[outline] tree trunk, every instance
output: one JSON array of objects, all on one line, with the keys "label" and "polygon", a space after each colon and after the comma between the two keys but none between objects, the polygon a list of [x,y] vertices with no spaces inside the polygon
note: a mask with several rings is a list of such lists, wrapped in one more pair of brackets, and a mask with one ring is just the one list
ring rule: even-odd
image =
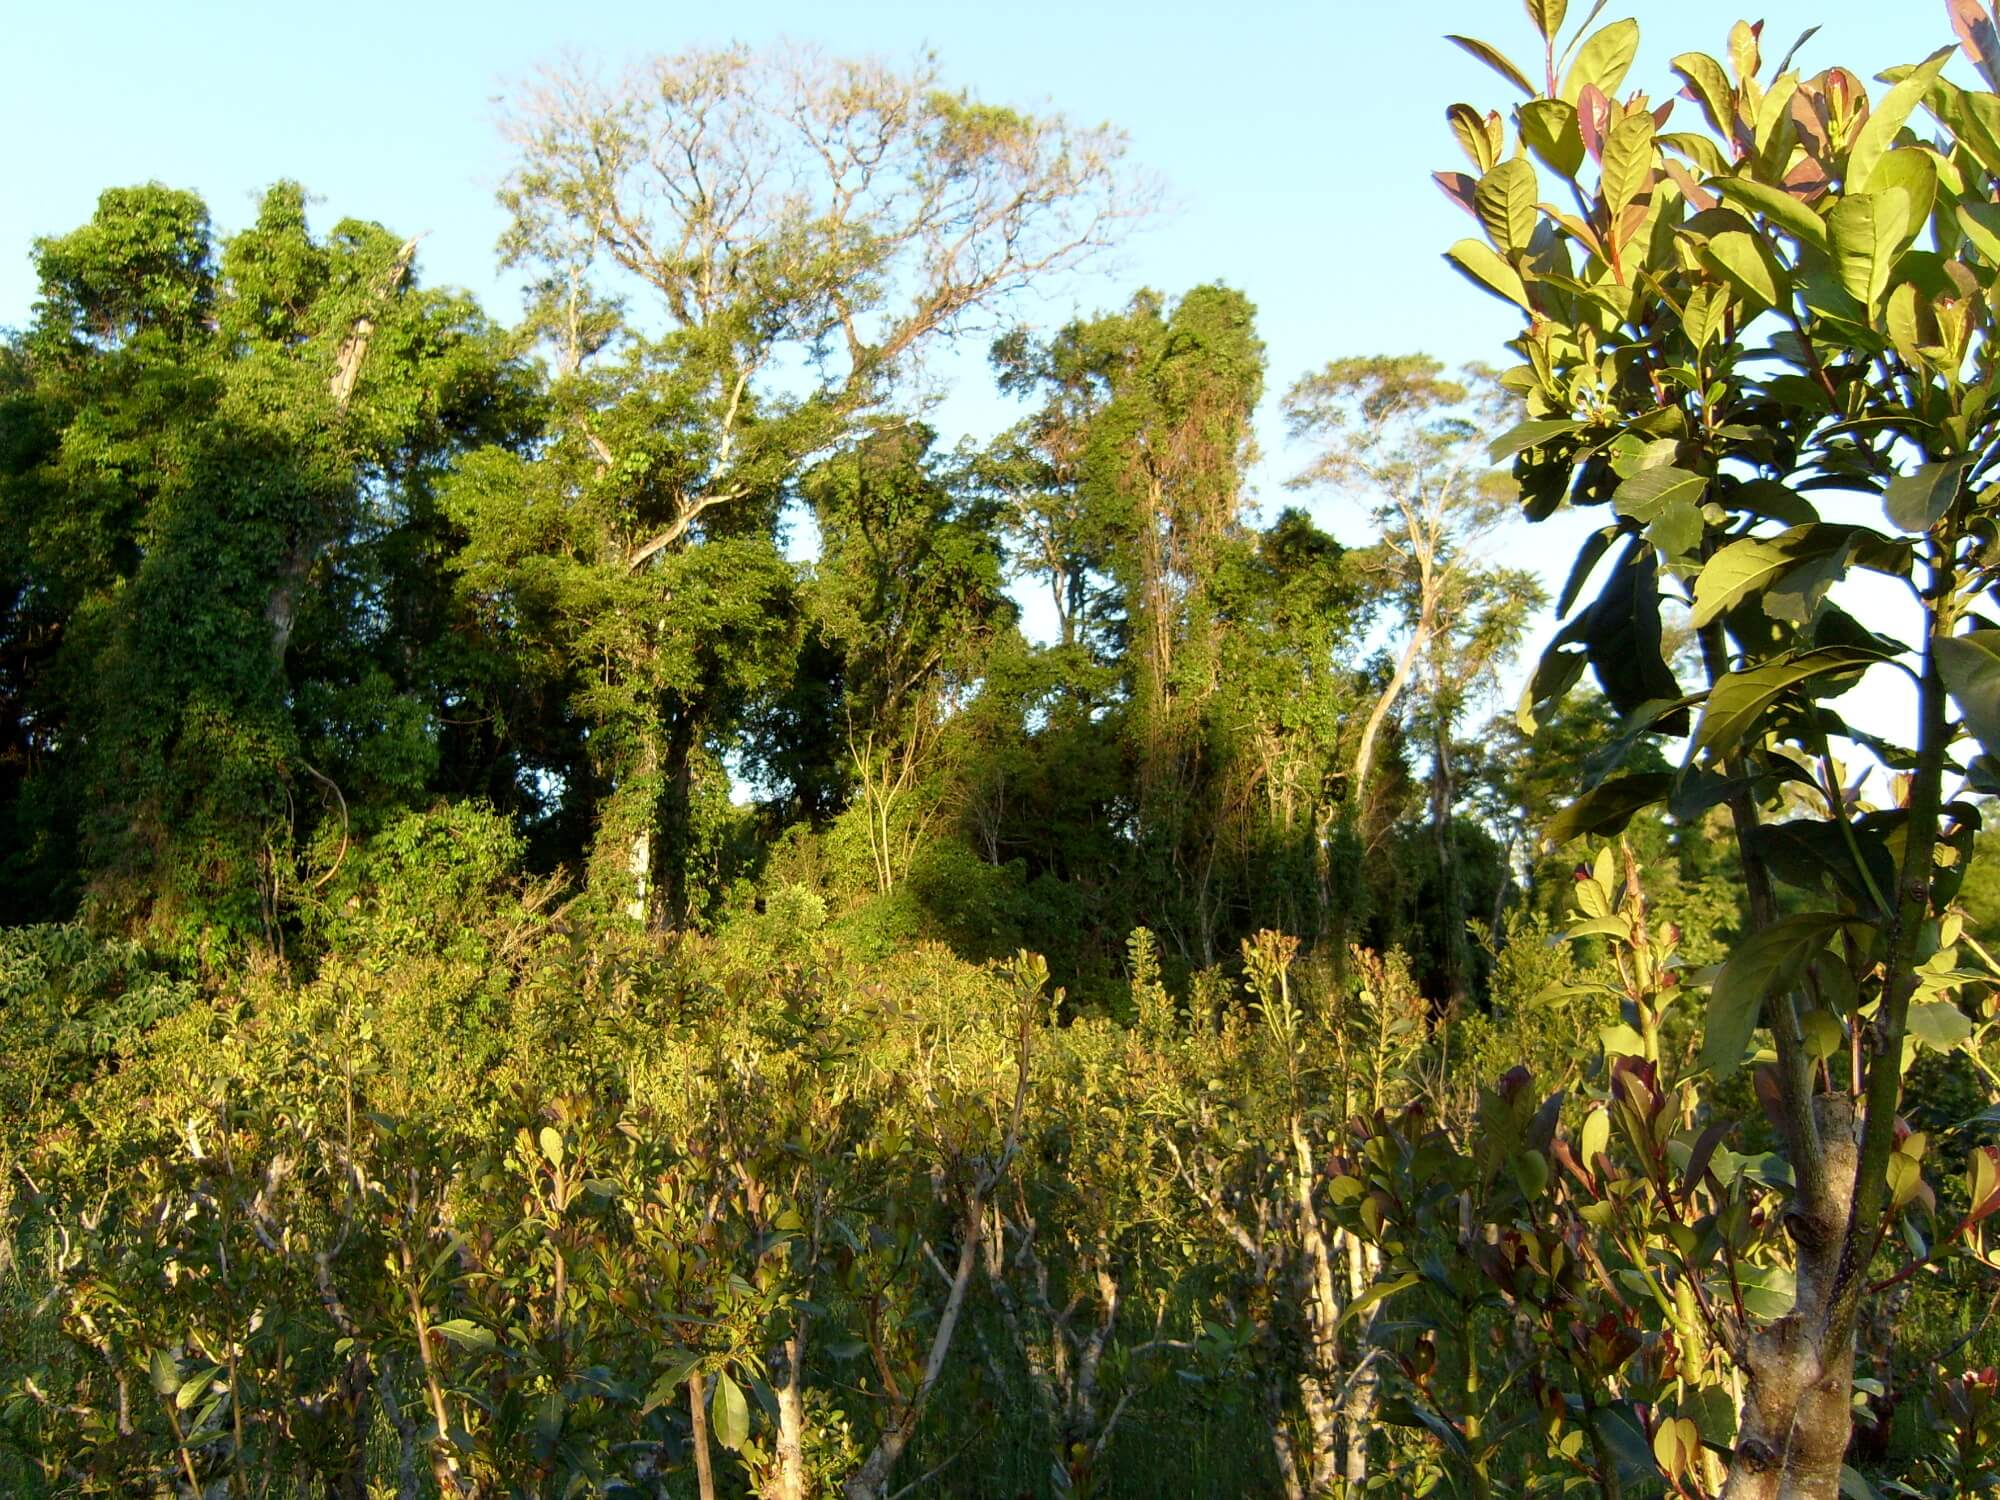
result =
[{"label": "tree trunk", "polygon": [[1377,700],[1365,724],[1357,752],[1348,796],[1358,822],[1366,815],[1365,790],[1372,769],[1376,743],[1386,720],[1407,684],[1419,652],[1423,649],[1430,633],[1431,613],[1427,599],[1407,646],[1398,658],[1390,680]]},{"label": "tree trunk", "polygon": [[795,1314],[791,1336],[782,1345],[782,1379],[773,1385],[778,1407],[779,1427],[774,1456],[775,1464],[771,1494],[773,1500],[805,1500],[806,1484],[803,1445],[804,1430],[803,1367],[805,1348],[805,1328],[803,1314]]},{"label": "tree trunk", "polygon": [[1829,1190],[1828,1201],[1815,1213],[1800,1205],[1791,1224],[1797,1250],[1797,1298],[1790,1314],[1750,1334],[1744,1363],[1746,1380],[1735,1453],[1722,1494],[1724,1500],[1835,1500],[1839,1493],[1841,1465],[1850,1439],[1854,1340],[1851,1330],[1830,1346],[1826,1326],[1839,1276],[1859,1157],[1855,1117],[1850,1101],[1839,1095],[1819,1095],[1814,1101]]},{"label": "tree trunk", "polygon": [[1465,900],[1452,823],[1456,795],[1449,732],[1449,716],[1444,709],[1449,691],[1444,680],[1444,663],[1432,651],[1432,769],[1429,804],[1431,831],[1439,866],[1439,922],[1442,942],[1440,960],[1443,998],[1451,1007],[1459,1007],[1466,997],[1467,946]]},{"label": "tree trunk", "polygon": [[1301,1121],[1295,1117],[1291,1124],[1295,1163],[1295,1192],[1304,1255],[1303,1276],[1310,1341],[1305,1368],[1297,1381],[1311,1441],[1305,1478],[1312,1494],[1330,1491],[1339,1465],[1339,1406],[1334,1395],[1340,1364],[1337,1330],[1341,1307],[1336,1288],[1332,1249],[1313,1201],[1314,1161]]},{"label": "tree trunk", "polygon": [[873,1450],[842,1488],[847,1500],[876,1500],[915,1432],[945,1363],[977,1261],[977,1253],[985,1210],[984,1197],[975,1192],[964,1216],[960,1251],[919,1384],[906,1400],[899,1402]]},{"label": "tree trunk", "polygon": [[715,1500],[716,1496],[707,1422],[707,1395],[705,1378],[698,1369],[688,1377],[689,1410],[692,1433],[692,1445],[700,1500]]},{"label": "tree trunk", "polygon": [[[1368,1476],[1369,1461],[1368,1440],[1374,1428],[1379,1381],[1372,1361],[1364,1350],[1348,1376],[1341,1417],[1344,1450],[1342,1472],[1351,1493],[1359,1493]],[[1379,1252],[1356,1236],[1342,1230],[1340,1238],[1344,1241],[1349,1306],[1365,1292],[1379,1264]],[[1365,1344],[1380,1307],[1378,1303],[1359,1314],[1353,1344],[1358,1351]]]}]

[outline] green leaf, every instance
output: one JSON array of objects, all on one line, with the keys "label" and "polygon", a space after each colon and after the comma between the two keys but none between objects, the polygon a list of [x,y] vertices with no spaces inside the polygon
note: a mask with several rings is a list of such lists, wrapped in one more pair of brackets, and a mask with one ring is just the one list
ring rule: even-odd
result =
[{"label": "green leaf", "polygon": [[1879,194],[1851,194],[1842,198],[1829,213],[1827,222],[1836,273],[1841,286],[1872,314],[1882,301],[1911,231],[1908,195],[1898,189]]},{"label": "green leaf", "polygon": [[1950,998],[1924,1001],[1913,1001],[1908,1011],[1907,1032],[1921,1044],[1939,1052],[1946,1052],[1965,1046],[1971,1039],[1975,1028],[1971,1021]]},{"label": "green leaf", "polygon": [[1730,306],[1728,291],[1712,286],[1703,286],[1690,293],[1683,318],[1683,327],[1689,341],[1697,351],[1703,350],[1723,332]]},{"label": "green leaf", "polygon": [[1932,644],[1938,669],[1969,730],[1989,755],[2000,753],[2000,631],[1981,631],[1937,640]]},{"label": "green leaf", "polygon": [[[1683,695],[1662,650],[1657,564],[1652,547],[1645,539],[1634,537],[1613,567],[1598,597],[1581,621],[1590,665],[1607,699],[1622,716],[1654,702],[1677,700]],[[1659,732],[1673,734],[1685,732],[1685,712],[1673,712],[1650,726]]]},{"label": "green leaf", "polygon": [[1650,115],[1642,111],[1625,117],[1612,127],[1604,142],[1601,168],[1600,187],[1614,225],[1628,206],[1650,187],[1656,156],[1655,125]]},{"label": "green leaf", "polygon": [[1570,419],[1541,419],[1522,421],[1489,444],[1488,453],[1492,462],[1498,464],[1526,449],[1539,446],[1551,438],[1581,430],[1582,424]]},{"label": "green leaf", "polygon": [[1670,556],[1678,556],[1692,550],[1700,541],[1704,527],[1697,507],[1708,486],[1707,477],[1667,465],[1642,470],[1620,484],[1613,497],[1617,512],[1646,525],[1648,539]]},{"label": "green leaf", "polygon": [[1336,1328],[1343,1326],[1352,1318],[1392,1296],[1420,1283],[1421,1278],[1414,1274],[1406,1274],[1392,1281],[1373,1285],[1359,1296],[1352,1299],[1337,1321]]},{"label": "green leaf", "polygon": [[1892,150],[1876,164],[1863,188],[1868,194],[1879,195],[1900,192],[1907,198],[1907,218],[1906,243],[1920,233],[1929,221],[1935,201],[1938,183],[1937,160],[1929,151],[1918,147]]},{"label": "green leaf", "polygon": [[1783,917],[1738,943],[1713,981],[1705,1028],[1701,1063],[1719,1080],[1733,1073],[1749,1050],[1766,996],[1798,982],[1805,965],[1849,919],[1831,913],[1813,912]]},{"label": "green leaf", "polygon": [[497,1346],[497,1340],[493,1330],[469,1319],[462,1318],[434,1324],[432,1331],[443,1336],[460,1347],[476,1352],[489,1352]]},{"label": "green leaf", "polygon": [[553,1166],[560,1170],[564,1159],[564,1144],[561,1136],[553,1127],[543,1126],[539,1133],[539,1144],[544,1155]]},{"label": "green leaf", "polygon": [[676,1398],[677,1392],[700,1362],[700,1353],[675,1344],[668,1350],[668,1362],[650,1388],[642,1407],[642,1415]]},{"label": "green leaf", "polygon": [[161,1349],[152,1351],[149,1360],[149,1375],[154,1390],[163,1397],[174,1395],[180,1386],[181,1381],[176,1361],[168,1351]]},{"label": "green leaf", "polygon": [[1796,1301],[1796,1274],[1788,1267],[1738,1263],[1736,1270],[1736,1280],[1742,1292],[1745,1309],[1754,1317],[1773,1319],[1781,1317],[1791,1311]]},{"label": "green leaf", "polygon": [[718,1373],[711,1403],[711,1413],[717,1441],[727,1450],[739,1451],[747,1441],[749,1436],[749,1412],[747,1398],[738,1384],[725,1371]]},{"label": "green leaf", "polygon": [[1946,515],[1958,494],[1963,478],[1974,462],[1973,456],[1965,455],[1926,463],[1910,474],[1900,475],[1889,483],[1884,497],[1885,509],[1890,521],[1904,532],[1925,533]]},{"label": "green leaf", "polygon": [[1537,99],[1524,104],[1520,110],[1521,139],[1543,162],[1565,179],[1574,179],[1581,169],[1586,153],[1575,106],[1560,99]]},{"label": "green leaf", "polygon": [[1544,836],[1557,847],[1583,834],[1614,834],[1620,832],[1638,811],[1666,800],[1675,777],[1667,772],[1637,773],[1609,780],[1577,797],[1548,823]]},{"label": "green leaf", "polygon": [[1516,722],[1523,734],[1532,737],[1539,728],[1538,708],[1559,703],[1579,678],[1587,662],[1585,652],[1558,645],[1545,652],[1525,687],[1516,711]]},{"label": "green leaf", "polygon": [[1734,89],[1721,63],[1705,54],[1688,52],[1671,59],[1670,68],[1682,79],[1706,116],[1711,129],[1726,139],[1734,137]]},{"label": "green leaf", "polygon": [[1758,310],[1777,306],[1788,296],[1789,284],[1773,256],[1766,238],[1741,230],[1725,230],[1711,235],[1703,249],[1703,260]]},{"label": "green leaf", "polygon": [[1956,49],[1948,46],[1937,51],[1893,87],[1874,106],[1854,138],[1849,150],[1845,173],[1845,183],[1866,185],[1876,165],[1893,144],[1898,133],[1937,79],[1945,63]]},{"label": "green leaf", "polygon": [[1446,252],[1446,258],[1475,283],[1526,310],[1532,311],[1521,276],[1486,243],[1468,238],[1459,241]]},{"label": "green leaf", "polygon": [[1509,257],[1527,252],[1538,221],[1538,181],[1533,165],[1523,157],[1513,157],[1498,163],[1481,178],[1475,191],[1475,204],[1481,223],[1496,246]]},{"label": "green leaf", "polygon": [[[207,1392],[212,1382],[223,1373],[223,1365],[211,1364],[205,1369],[189,1376],[174,1395],[175,1406],[184,1412]],[[199,1427],[202,1423],[198,1420],[193,1426]]]},{"label": "green leaf", "polygon": [[1719,194],[1725,202],[1738,209],[1759,213],[1796,239],[1823,253],[1829,249],[1830,241],[1826,224],[1812,208],[1787,192],[1747,178],[1719,177],[1706,184]]},{"label": "green leaf", "polygon": [[1614,504],[1619,513],[1642,522],[1650,520],[1666,505],[1677,499],[1698,503],[1709,482],[1705,476],[1669,465],[1661,465],[1641,470],[1620,484],[1614,494]]},{"label": "green leaf", "polygon": [[1690,626],[1698,631],[1751,597],[1773,588],[1800,566],[1835,557],[1843,564],[1854,545],[1856,528],[1815,523],[1791,528],[1774,537],[1748,537],[1728,544],[1706,562],[1695,582]]},{"label": "green leaf", "polygon": [[1955,207],[1956,219],[1962,231],[1990,266],[2000,267],[2000,205],[1983,201],[1961,200]]},{"label": "green leaf", "polygon": [[1608,1109],[1598,1104],[1585,1117],[1579,1132],[1579,1160],[1585,1167],[1595,1171],[1594,1162],[1608,1147],[1610,1132],[1610,1117]]},{"label": "green leaf", "polygon": [[1855,677],[1884,658],[1881,653],[1853,647],[1839,646],[1782,655],[1752,668],[1727,674],[1713,685],[1695,736],[1694,749],[1725,757],[1756,733],[1758,725],[1773,706],[1809,681],[1824,676]]},{"label": "green leaf", "polygon": [[1560,29],[1566,13],[1566,0],[1524,0],[1530,18],[1545,41],[1552,41]]},{"label": "green leaf", "polygon": [[1446,39],[1486,65],[1526,94],[1532,96],[1538,92],[1522,72],[1509,59],[1485,42],[1455,34],[1447,34]]},{"label": "green leaf", "polygon": [[1578,51],[1566,73],[1558,93],[1562,100],[1575,106],[1586,84],[1594,84],[1608,97],[1615,95],[1636,55],[1640,37],[1637,19],[1626,18],[1607,25],[1592,35]]}]

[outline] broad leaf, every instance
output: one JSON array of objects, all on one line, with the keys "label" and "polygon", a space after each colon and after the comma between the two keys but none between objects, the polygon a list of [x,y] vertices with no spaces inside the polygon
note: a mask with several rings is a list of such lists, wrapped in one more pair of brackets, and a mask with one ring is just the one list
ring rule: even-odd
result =
[{"label": "broad leaf", "polygon": [[1700,106],[1711,128],[1720,136],[1731,138],[1735,127],[1734,89],[1720,63],[1703,53],[1687,53],[1672,58],[1670,65],[1673,71],[1682,78],[1688,92]]},{"label": "broad leaf", "polygon": [[1517,66],[1487,43],[1463,35],[1447,34],[1446,39],[1488,66],[1527,95],[1534,96],[1537,91]]},{"label": "broad leaf", "polygon": [[676,1344],[669,1349],[667,1363],[649,1389],[642,1408],[642,1415],[676,1398],[679,1389],[700,1362],[701,1356],[698,1352]]},{"label": "broad leaf", "polygon": [[1849,919],[1830,913],[1816,912],[1784,917],[1739,942],[1713,981],[1705,1028],[1701,1063],[1718,1079],[1730,1075],[1747,1056],[1766,996],[1797,982],[1806,964]]},{"label": "broad leaf", "polygon": [[1928,91],[1955,49],[1948,46],[1937,51],[1887,92],[1874,106],[1854,138],[1849,150],[1846,168],[1846,181],[1850,184],[1867,184],[1876,164],[1888,152],[1901,128]]},{"label": "broad leaf", "polygon": [[[1631,538],[1595,602],[1583,618],[1583,636],[1592,670],[1607,698],[1618,712],[1624,715],[1656,701],[1680,699],[1682,691],[1663,655],[1656,559],[1652,547],[1644,538]],[[1684,733],[1686,714],[1679,711],[1654,725],[1662,733]]]},{"label": "broad leaf", "polygon": [[1969,730],[1988,755],[2000,754],[2000,631],[1979,631],[1934,641],[1933,646],[1938,669]]},{"label": "broad leaf", "polygon": [[1534,167],[1524,158],[1514,157],[1498,163],[1481,178],[1475,194],[1475,204],[1481,223],[1497,247],[1510,257],[1526,253],[1538,220],[1538,183]]},{"label": "broad leaf", "polygon": [[1642,111],[1626,117],[1613,126],[1604,143],[1600,187],[1614,224],[1631,203],[1647,190],[1651,184],[1656,156],[1655,127],[1651,116]]},{"label": "broad leaf", "polygon": [[1746,740],[1756,738],[1760,724],[1772,707],[1816,679],[1833,676],[1837,682],[1826,686],[1844,685],[1838,680],[1854,678],[1884,658],[1882,653],[1850,647],[1831,647],[1785,654],[1748,669],[1727,674],[1712,686],[1695,738],[1694,749],[1726,758]]},{"label": "broad leaf", "polygon": [[1520,111],[1521,138],[1546,165],[1564,178],[1573,179],[1580,170],[1587,152],[1579,127],[1577,112],[1572,104],[1560,99],[1538,99],[1523,105]]},{"label": "broad leaf", "polygon": [[1854,544],[1854,527],[1816,523],[1792,528],[1776,536],[1742,538],[1726,546],[1707,561],[1695,583],[1690,625],[1698,631],[1745,601],[1775,587],[1798,567],[1832,558],[1844,563]]},{"label": "broad leaf", "polygon": [[736,1451],[741,1449],[749,1438],[749,1412],[747,1398],[741,1388],[725,1370],[718,1373],[711,1403],[711,1416],[717,1440],[725,1449]]},{"label": "broad leaf", "polygon": [[1843,289],[1872,313],[1881,303],[1911,230],[1908,195],[1896,189],[1880,194],[1848,194],[1830,211],[1827,221],[1836,274]]},{"label": "broad leaf", "polygon": [[1445,255],[1460,271],[1477,284],[1526,310],[1533,311],[1518,271],[1508,264],[1486,243],[1468,238],[1458,241]]},{"label": "broad leaf", "polygon": [[1563,101],[1575,106],[1585,85],[1594,85],[1608,96],[1615,96],[1635,58],[1640,38],[1640,29],[1637,20],[1628,18],[1606,25],[1584,42],[1566,72],[1558,93]]},{"label": "broad leaf", "polygon": [[1796,239],[1821,252],[1828,250],[1830,242],[1826,224],[1812,208],[1787,192],[1747,178],[1723,177],[1711,180],[1707,185],[1719,193],[1725,202],[1738,209],[1760,213]]},{"label": "broad leaf", "polygon": [[1645,772],[1609,780],[1577,797],[1548,823],[1544,835],[1557,847],[1583,834],[1614,834],[1621,832],[1638,811],[1666,800],[1675,779],[1669,772]]},{"label": "broad leaf", "polygon": [[1904,532],[1925,533],[1946,515],[1957,496],[1963,479],[1974,460],[1968,454],[1927,463],[1910,474],[1900,475],[1889,483],[1884,497],[1885,509],[1890,521]]},{"label": "broad leaf", "polygon": [[1956,1003],[1947,998],[1914,1001],[1909,1008],[1907,1023],[1908,1034],[1922,1044],[1936,1051],[1945,1052],[1964,1046],[1973,1036],[1973,1024]]}]

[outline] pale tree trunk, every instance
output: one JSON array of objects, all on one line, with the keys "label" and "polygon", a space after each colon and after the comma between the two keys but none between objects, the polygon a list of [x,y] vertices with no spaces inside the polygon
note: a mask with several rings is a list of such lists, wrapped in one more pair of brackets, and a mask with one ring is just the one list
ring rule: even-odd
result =
[{"label": "pale tree trunk", "polygon": [[1337,1329],[1342,1304],[1336,1290],[1333,1253],[1313,1199],[1314,1159],[1300,1120],[1295,1116],[1291,1123],[1295,1173],[1294,1181],[1304,1263],[1302,1268],[1310,1344],[1305,1368],[1298,1377],[1299,1391],[1311,1441],[1306,1478],[1313,1494],[1329,1491],[1339,1467],[1340,1411],[1334,1395],[1340,1364]]},{"label": "pale tree trunk", "polygon": [[688,1377],[689,1414],[692,1432],[692,1445],[700,1500],[716,1500],[716,1496],[708,1429],[706,1379],[698,1369]]},{"label": "pale tree trunk", "polygon": [[806,1338],[804,1314],[795,1314],[791,1333],[782,1346],[783,1379],[774,1383],[779,1419],[773,1483],[768,1493],[774,1500],[805,1500],[806,1486],[803,1446],[805,1416],[803,1394],[803,1370]]},{"label": "pale tree trunk", "polygon": [[[313,532],[307,522],[294,534],[276,584],[269,591],[265,612],[272,660],[282,670],[298,608],[314,562],[327,539]],[[376,327],[373,318],[364,313],[357,318],[336,352],[335,368],[329,382],[329,395],[337,414],[346,414]],[[375,293],[377,302],[386,302],[404,282],[415,257],[418,239],[407,240]]]},{"label": "pale tree trunk", "polygon": [[1466,999],[1466,922],[1464,895],[1452,824],[1456,792],[1450,740],[1450,716],[1446,711],[1449,689],[1445,681],[1445,664],[1434,635],[1430,652],[1432,708],[1432,774],[1429,800],[1433,842],[1439,865],[1439,904],[1443,943],[1445,1000],[1455,1007]]},{"label": "pale tree trunk", "polygon": [[847,1500],[880,1500],[889,1476],[914,1435],[944,1366],[977,1262],[977,1252],[985,1204],[976,1196],[964,1218],[959,1256],[917,1388],[897,1406],[874,1448],[842,1488]]},{"label": "pale tree trunk", "polygon": [[[1368,1477],[1368,1441],[1376,1423],[1376,1405],[1379,1383],[1371,1353],[1363,1352],[1348,1375],[1341,1410],[1343,1453],[1342,1475],[1351,1492],[1357,1493]],[[1379,1267],[1380,1252],[1350,1232],[1337,1231],[1343,1243],[1349,1306],[1365,1292]],[[1379,1302],[1358,1315],[1354,1342],[1357,1350],[1368,1342],[1368,1334],[1380,1308]]]},{"label": "pale tree trunk", "polygon": [[1406,687],[1418,656],[1427,642],[1431,627],[1430,603],[1427,590],[1418,622],[1365,723],[1357,750],[1353,776],[1349,791],[1350,803],[1357,820],[1366,814],[1365,794],[1368,779],[1372,771],[1376,745],[1385,722]]}]

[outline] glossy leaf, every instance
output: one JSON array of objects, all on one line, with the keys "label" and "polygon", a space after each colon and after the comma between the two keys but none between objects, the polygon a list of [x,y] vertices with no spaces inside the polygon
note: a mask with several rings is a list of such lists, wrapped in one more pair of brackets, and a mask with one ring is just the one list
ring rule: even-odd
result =
[{"label": "glossy leaf", "polygon": [[1561,99],[1574,107],[1585,85],[1594,85],[1609,97],[1616,95],[1636,55],[1640,37],[1639,22],[1628,18],[1611,23],[1591,35],[1578,50],[1557,91]]},{"label": "glossy leaf", "polygon": [[1850,647],[1832,647],[1784,655],[1727,675],[1714,684],[1695,734],[1694,749],[1725,757],[1756,736],[1762,719],[1775,705],[1808,684],[1827,677],[1850,680],[1883,659],[1882,654]]},{"label": "glossy leaf", "polygon": [[1528,249],[1539,218],[1537,207],[1538,185],[1534,168],[1525,158],[1513,157],[1498,163],[1481,178],[1475,193],[1475,203],[1482,225],[1496,246],[1509,256],[1521,255]]},{"label": "glossy leaf", "polygon": [[1520,274],[1510,266],[1487,244],[1479,240],[1463,239],[1445,253],[1454,266],[1477,284],[1526,310],[1532,310]]},{"label": "glossy leaf", "polygon": [[1967,727],[1989,756],[2000,752],[2000,631],[1982,631],[1936,640],[1933,644],[1938,670]]},{"label": "glossy leaf", "polygon": [[1797,983],[1805,965],[1847,920],[1835,914],[1813,912],[1784,917],[1738,942],[1713,982],[1706,1019],[1701,1061],[1718,1079],[1732,1074],[1749,1051],[1752,1036],[1760,1020],[1764,1000],[1779,989]]},{"label": "glossy leaf", "polygon": [[1925,533],[1945,516],[1958,494],[1964,477],[1973,464],[1972,456],[1958,456],[1924,464],[1911,473],[1899,476],[1890,482],[1884,496],[1885,509],[1890,521],[1904,532]]},{"label": "glossy leaf", "polygon": [[1879,307],[1912,228],[1907,194],[1895,190],[1880,194],[1853,194],[1842,197],[1829,214],[1827,222],[1836,273],[1842,288],[1867,309]]},{"label": "glossy leaf", "polygon": [[1955,49],[1948,46],[1936,51],[1910,74],[1897,83],[1875,105],[1850,144],[1845,177],[1850,184],[1867,184],[1876,164],[1887,153],[1905,122],[1920,103]]},{"label": "glossy leaf", "polygon": [[1645,772],[1616,778],[1584,792],[1547,823],[1545,837],[1557,847],[1585,834],[1613,835],[1623,830],[1637,812],[1666,800],[1675,779],[1671,772]]},{"label": "glossy leaf", "polygon": [[1446,39],[1483,63],[1527,95],[1533,96],[1537,91],[1517,66],[1490,45],[1477,39],[1455,34],[1447,34]]},{"label": "glossy leaf", "polygon": [[726,1370],[717,1374],[710,1405],[712,1422],[717,1441],[728,1451],[741,1450],[749,1437],[749,1410],[746,1394]]},{"label": "glossy leaf", "polygon": [[1708,184],[1730,205],[1746,212],[1760,213],[1777,226],[1811,248],[1823,252],[1829,249],[1830,242],[1826,224],[1812,208],[1788,192],[1745,177],[1723,177],[1712,179]]}]

